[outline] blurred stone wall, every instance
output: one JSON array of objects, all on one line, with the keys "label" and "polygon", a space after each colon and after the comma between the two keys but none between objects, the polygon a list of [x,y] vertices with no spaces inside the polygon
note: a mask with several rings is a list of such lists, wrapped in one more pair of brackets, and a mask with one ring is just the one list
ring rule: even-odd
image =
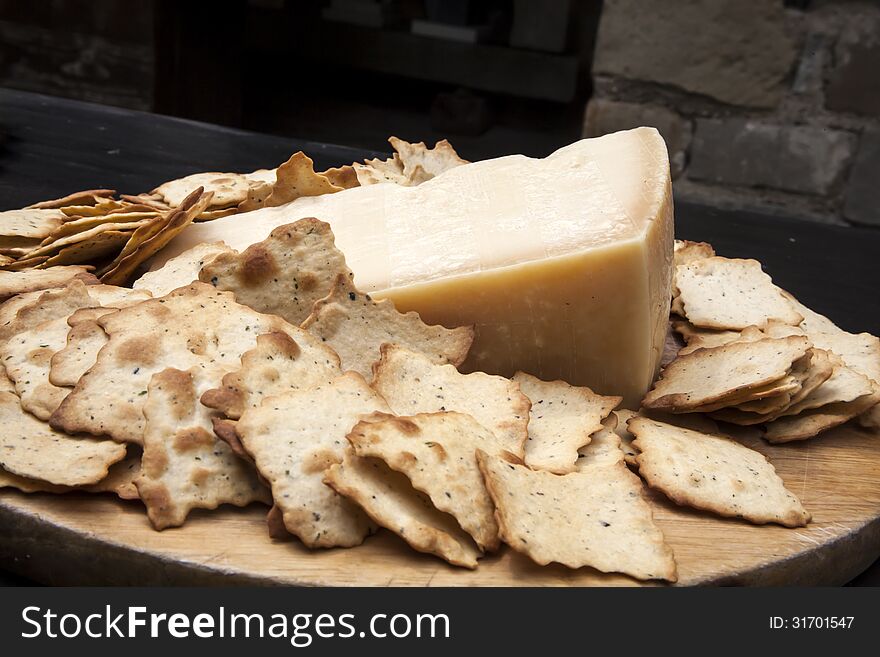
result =
[{"label": "blurred stone wall", "polygon": [[153,0],[0,0],[0,85],[123,107],[147,110],[153,107],[154,50]]},{"label": "blurred stone wall", "polygon": [[589,137],[641,125],[656,126],[668,143],[677,198],[716,206],[752,209],[830,223],[880,226],[880,3],[850,0],[742,0],[670,0],[657,4],[634,0],[604,0],[593,68],[595,91],[586,111],[584,134]]}]

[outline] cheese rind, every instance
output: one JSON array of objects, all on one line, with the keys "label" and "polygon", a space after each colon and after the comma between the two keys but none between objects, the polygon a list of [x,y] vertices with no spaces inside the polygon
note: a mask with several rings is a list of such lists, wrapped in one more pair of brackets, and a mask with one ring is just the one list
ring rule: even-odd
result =
[{"label": "cheese rind", "polygon": [[273,228],[310,215],[329,222],[353,272],[359,288],[394,301],[400,311],[417,310],[426,322],[454,326],[474,323],[477,337],[463,369],[510,375],[520,369],[545,379],[561,378],[606,394],[623,394],[626,404],[637,403],[656,373],[665,337],[672,277],[673,215],[668,159],[664,142],[653,128],[640,128],[572,144],[543,159],[511,156],[456,167],[414,188],[380,183],[323,196],[301,198],[287,205],[232,216],[190,227],[152,264],[154,268],[196,243],[221,239],[239,251],[265,238]]}]

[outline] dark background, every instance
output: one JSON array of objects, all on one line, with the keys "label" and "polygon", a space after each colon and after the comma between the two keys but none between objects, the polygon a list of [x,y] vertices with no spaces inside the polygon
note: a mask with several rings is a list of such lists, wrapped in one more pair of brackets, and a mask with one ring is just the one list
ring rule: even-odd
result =
[{"label": "dark background", "polygon": [[880,8],[878,0],[670,0],[661,4],[631,0],[267,0],[0,0],[0,86],[167,114],[285,136],[386,152],[389,134],[413,141],[448,138],[468,160],[517,152],[540,157],[575,139],[642,125],[657,126],[669,146],[677,199],[728,209],[754,211],[816,222],[877,227],[880,221],[875,185],[880,176]]}]

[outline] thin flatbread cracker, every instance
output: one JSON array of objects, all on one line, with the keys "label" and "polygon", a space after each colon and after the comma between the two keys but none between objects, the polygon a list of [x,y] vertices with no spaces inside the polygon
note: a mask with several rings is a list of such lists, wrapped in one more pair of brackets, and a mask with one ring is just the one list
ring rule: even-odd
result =
[{"label": "thin flatbread cracker", "polygon": [[793,416],[781,417],[767,424],[764,435],[765,439],[771,443],[782,443],[803,440],[814,437],[827,430],[843,424],[867,411],[880,402],[880,392],[874,392],[849,402],[841,402],[828,404],[816,409],[805,411]]},{"label": "thin flatbread cracker", "polygon": [[636,436],[635,447],[640,451],[636,457],[640,474],[651,487],[659,490],[676,503],[712,512],[722,516],[742,518],[756,524],[776,523],[788,527],[804,527],[810,520],[810,515],[792,493],[786,489],[784,483],[766,457],[734,440],[677,427],[646,418],[636,417],[628,421],[628,429]]},{"label": "thin flatbread cracker", "polygon": [[715,256],[716,254],[713,247],[709,244],[705,242],[697,242],[686,240],[676,240],[674,242],[674,263],[676,266],[684,264],[688,264],[694,261]]},{"label": "thin flatbread cracker", "polygon": [[344,166],[331,168],[318,173],[327,178],[332,185],[345,189],[350,189],[359,186],[359,184],[355,170],[352,165],[342,165]]},{"label": "thin flatbread cracker", "polygon": [[28,253],[28,258],[34,258],[45,255],[51,257],[61,251],[64,247],[90,241],[97,238],[102,233],[110,231],[115,232],[121,231],[134,233],[138,228],[148,225],[151,220],[141,220],[132,223],[118,222],[103,223],[90,229],[63,237],[33,250]]},{"label": "thin flatbread cracker", "polygon": [[160,268],[146,273],[133,283],[132,288],[148,290],[154,297],[163,296],[178,288],[199,280],[199,272],[203,266],[210,262],[217,256],[224,253],[231,254],[236,252],[221,241],[209,243],[201,243],[169,260]]},{"label": "thin flatbread cracker", "polygon": [[[703,349],[674,360],[661,372],[660,377],[641,404],[648,408],[677,412],[695,410],[722,399],[741,397],[744,392],[770,384],[788,375],[794,362],[805,356],[811,345],[808,339],[799,335],[786,338],[774,339],[770,338],[748,343],[733,343],[710,349]],[[771,387],[765,389],[765,396],[772,394]]]},{"label": "thin flatbread cracker", "polygon": [[236,426],[236,431],[246,451],[253,459],[259,472],[270,484],[275,505],[281,511],[284,527],[310,547],[348,547],[359,545],[375,528],[360,508],[323,483],[324,471],[333,464],[341,462],[346,444],[345,437],[362,415],[389,410],[383,399],[369,387],[360,375],[350,372],[339,377],[330,384],[266,398],[260,407],[246,410]]},{"label": "thin flatbread cracker", "polygon": [[62,287],[75,280],[80,280],[87,284],[98,283],[97,278],[89,272],[90,267],[78,265],[60,266],[42,270],[30,270],[18,272],[0,271],[0,301],[4,301],[12,296],[28,292]]},{"label": "thin flatbread cracker", "polygon": [[278,167],[275,172],[276,178],[269,194],[260,207],[274,207],[286,204],[305,196],[315,196],[342,191],[343,188],[335,185],[325,176],[314,171],[313,161],[301,151],[292,155],[289,160]]},{"label": "thin flatbread cracker", "polygon": [[522,393],[518,384],[502,377],[478,372],[461,375],[453,365],[442,365],[434,363],[427,357],[394,345],[382,345],[381,359],[374,367],[373,388],[382,395],[396,415],[413,415],[432,412],[455,411],[471,415],[500,440],[505,449],[518,456],[522,455],[526,439],[530,405],[528,397]]},{"label": "thin flatbread cracker", "polygon": [[415,489],[427,495],[438,510],[452,515],[483,551],[494,551],[499,545],[498,528],[494,518],[494,506],[486,490],[476,460],[475,452],[478,447],[491,454],[499,454],[504,450],[494,435],[468,415],[453,412],[421,414],[407,417],[379,414],[365,418],[354,427],[347,437],[359,458],[379,458],[392,469],[405,475]]},{"label": "thin flatbread cracker", "polygon": [[[93,285],[85,288],[87,296],[82,299],[88,305],[75,311],[70,315],[62,314],[15,334],[4,344],[0,345],[0,358],[6,367],[9,376],[14,382],[23,408],[42,420],[48,420],[71,390],[54,383],[51,376],[52,361],[62,350],[66,349],[71,328],[70,316],[88,311],[91,317],[103,316],[112,310],[90,308],[102,300],[124,306],[149,298],[148,292],[102,285]],[[67,288],[72,304],[80,296],[76,288]],[[92,352],[91,363],[86,364],[86,369],[94,363],[97,350]],[[78,352],[81,359],[85,354]]]},{"label": "thin flatbread cracker", "polygon": [[107,200],[115,194],[115,190],[105,189],[92,189],[72,193],[63,197],[31,204],[28,208],[62,208],[77,205],[94,205]]},{"label": "thin flatbread cracker", "polygon": [[60,227],[67,218],[60,210],[48,209],[24,208],[26,209],[4,211],[0,212],[0,236],[7,237],[16,237],[34,239],[44,239]]},{"label": "thin flatbread cracker", "polygon": [[[164,247],[177,235],[192,223],[193,219],[200,214],[211,201],[211,192],[202,193],[197,189],[177,208],[169,212],[167,218],[159,231],[137,245],[135,249],[126,256],[121,254],[102,271],[101,280],[107,284],[124,285],[137,268]],[[136,241],[137,230],[128,243]]]},{"label": "thin flatbread cracker", "polygon": [[221,412],[228,418],[237,419],[249,408],[258,408],[264,398],[286,392],[329,384],[342,373],[338,356],[330,349],[310,336],[299,334],[296,341],[283,331],[257,336],[255,347],[242,355],[240,368],[225,375],[219,387],[206,391],[202,396],[202,403]]},{"label": "thin flatbread cracker", "polygon": [[673,554],[653,520],[651,509],[643,497],[641,481],[620,462],[589,466],[578,472],[561,475],[536,470],[478,451],[478,462],[496,509],[502,540],[540,565],[560,563],[570,568],[592,567],[603,572],[621,572],[642,580],[661,579],[674,582],[677,576]]},{"label": "thin flatbread cracker", "polygon": [[449,329],[439,325],[429,325],[423,322],[417,312],[399,313],[391,300],[374,301],[369,295],[358,291],[347,274],[339,274],[329,296],[316,302],[309,316],[301,326],[320,339],[339,354],[343,369],[358,372],[369,381],[372,377],[372,364],[379,360],[381,344],[392,343],[423,354],[438,363],[450,363],[458,367],[465,359],[475,336],[472,326]]},{"label": "thin flatbread cracker", "polygon": [[395,471],[379,459],[358,457],[351,448],[346,452],[341,463],[334,464],[326,471],[324,481],[336,491],[361,507],[374,522],[398,535],[417,551],[435,555],[454,565],[474,569],[481,554],[469,535],[463,531],[453,517],[436,509],[427,495],[416,490],[404,474]]},{"label": "thin flatbread cracker", "polygon": [[10,379],[15,382],[16,391],[20,399],[21,407],[41,420],[47,421],[71,390],[54,385],[48,380],[52,356],[66,345],[67,335],[70,328],[67,323],[67,317],[63,316],[43,323],[30,330],[21,332],[11,337],[8,342],[0,345],[0,357]]},{"label": "thin flatbread cracker", "polygon": [[702,329],[694,326],[684,320],[674,320],[671,324],[673,329],[682,336],[687,344],[678,351],[678,356],[686,355],[701,348],[710,348],[724,345],[739,340],[742,332],[735,330],[724,330]]},{"label": "thin flatbread cracker", "polygon": [[329,294],[338,275],[353,276],[342,253],[336,248],[329,224],[313,218],[307,218],[274,229],[266,240],[252,245],[240,254],[221,254],[200,270],[199,279],[220,289],[233,292],[237,301],[260,312],[275,314],[298,326],[310,315],[314,303]]},{"label": "thin flatbread cracker", "polygon": [[383,161],[378,159],[366,160],[364,164],[353,163],[355,174],[360,185],[365,185],[389,182],[405,186],[414,186],[433,178],[449,169],[469,163],[459,156],[447,140],[438,141],[433,148],[428,148],[424,142],[411,143],[393,136],[388,139],[395,151],[391,158]]},{"label": "thin flatbread cracker", "polygon": [[213,197],[208,207],[226,207],[239,204],[246,198],[251,185],[250,181],[243,174],[213,172],[197,173],[164,183],[155,189],[153,193],[158,194],[169,207],[178,207],[183,204],[184,200],[197,189],[201,187],[207,192],[213,192]]},{"label": "thin flatbread cracker", "polygon": [[46,268],[61,265],[67,265],[93,262],[116,253],[128,240],[132,236],[130,232],[115,230],[108,230],[99,233],[86,240],[80,241],[65,247],[38,265],[39,268]]},{"label": "thin flatbread cracker", "polygon": [[53,426],[64,431],[108,435],[121,442],[141,443],[144,429],[143,405],[151,376],[169,367],[188,370],[194,367],[210,368],[219,375],[211,387],[218,386],[223,374],[239,366],[240,355],[255,346],[257,335],[281,330],[304,341],[312,338],[305,331],[291,326],[278,317],[262,315],[233,301],[231,293],[221,292],[203,283],[193,283],[164,297],[149,300],[101,317],[98,321],[110,338],[100,352],[95,365],[80,379],[50,420]]},{"label": "thin flatbread cracker", "polygon": [[110,466],[125,457],[125,446],[108,440],[96,440],[90,437],[72,436],[53,430],[46,424],[22,410],[17,396],[9,392],[0,392],[0,466],[9,472],[21,476],[46,481],[53,484],[74,486],[95,483],[106,477]]},{"label": "thin flatbread cracker", "polygon": [[53,385],[72,388],[96,361],[99,351],[108,342],[108,337],[96,319],[102,316],[116,311],[116,308],[86,308],[75,312],[67,318],[69,329],[64,346],[50,358],[49,380]]},{"label": "thin flatbread cracker", "polygon": [[625,462],[626,458],[621,438],[618,432],[618,422],[617,415],[613,413],[601,423],[601,429],[590,435],[590,442],[579,449],[574,471],[581,472],[589,472],[594,465],[607,465]]},{"label": "thin flatbread cracker", "polygon": [[242,507],[254,502],[270,503],[268,492],[251,465],[235,455],[227,445],[214,436],[208,410],[198,402],[200,370],[196,368],[195,373],[169,368],[155,374],[151,378],[143,411],[145,422],[143,441],[144,448],[140,475],[134,482],[153,527],[158,530],[182,525],[192,509],[214,509],[223,503]]},{"label": "thin flatbread cracker", "polygon": [[764,327],[771,319],[796,326],[803,318],[763,271],[759,262],[754,260],[730,259],[717,257],[698,259],[685,265],[677,266],[675,270],[675,284],[678,290],[684,316],[694,325],[703,328],[740,330],[750,326]]},{"label": "thin flatbread cracker", "polygon": [[516,372],[512,378],[531,402],[530,415],[524,459],[526,464],[533,469],[542,469],[561,474],[574,471],[579,449],[590,442],[590,436],[602,428],[602,422],[623,399],[618,396],[604,396],[594,393],[590,388],[573,386],[563,381],[545,381],[523,372]]}]

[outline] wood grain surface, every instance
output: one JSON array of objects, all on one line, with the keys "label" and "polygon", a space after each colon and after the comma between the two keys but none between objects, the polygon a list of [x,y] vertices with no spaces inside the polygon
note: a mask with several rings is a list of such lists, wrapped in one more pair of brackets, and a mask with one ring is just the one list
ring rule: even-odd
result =
[{"label": "wood grain surface", "polygon": [[[194,513],[183,528],[153,531],[139,502],[124,502],[109,496],[26,494],[0,490],[0,559],[11,571],[51,584],[109,584],[113,585],[214,584],[432,586],[545,586],[636,585],[640,583],[622,575],[606,575],[590,569],[570,570],[561,566],[540,567],[505,547],[500,553],[482,560],[476,572],[453,567],[437,558],[411,551],[402,540],[383,530],[355,549],[308,550],[295,540],[276,542],[267,536],[264,506]],[[655,517],[674,551],[681,585],[837,585],[849,580],[880,556],[880,435],[847,424],[815,440],[773,447],[756,438],[742,440],[770,457],[784,481],[814,515],[809,527],[798,529],[753,525],[675,506],[657,493],[649,493]]]}]

